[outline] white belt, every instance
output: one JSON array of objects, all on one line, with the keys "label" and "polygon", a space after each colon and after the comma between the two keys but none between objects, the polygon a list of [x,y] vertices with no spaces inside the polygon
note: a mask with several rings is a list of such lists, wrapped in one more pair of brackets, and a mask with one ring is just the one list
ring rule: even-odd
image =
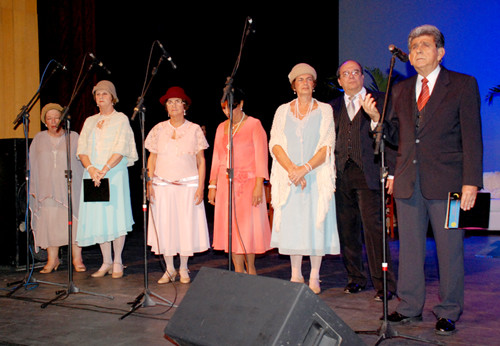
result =
[{"label": "white belt", "polygon": [[158,177],[153,177],[151,182],[155,185],[161,186],[174,185],[190,187],[198,187],[199,181],[198,183],[199,177],[200,176],[191,176],[193,177],[188,177],[173,181],[172,181]]}]

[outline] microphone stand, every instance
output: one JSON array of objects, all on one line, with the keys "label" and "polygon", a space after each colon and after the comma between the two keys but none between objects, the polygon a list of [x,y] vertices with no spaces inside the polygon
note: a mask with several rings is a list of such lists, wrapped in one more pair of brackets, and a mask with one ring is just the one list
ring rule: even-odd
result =
[{"label": "microphone stand", "polygon": [[387,272],[388,268],[387,259],[387,239],[386,222],[384,216],[386,212],[386,199],[385,188],[388,171],[385,162],[385,142],[383,133],[384,121],[387,110],[388,99],[390,92],[390,88],[396,53],[391,56],[389,73],[382,113],[375,132],[375,148],[374,155],[380,154],[380,165],[381,201],[382,231],[383,235],[382,239],[383,259],[382,267],[383,273],[383,321],[381,326],[376,332],[362,331],[356,333],[369,334],[378,334],[379,338],[375,345],[377,345],[387,339],[396,338],[400,338],[434,344],[442,345],[441,343],[407,335],[399,334],[387,320],[388,313],[387,288]]},{"label": "microphone stand", "polygon": [[[42,83],[27,105],[24,105],[14,121],[14,131],[21,123],[23,124],[25,140],[25,164],[26,210],[26,274],[24,279],[7,284],[8,287],[13,285],[17,285],[7,294],[7,298],[11,296],[23,286],[36,285],[39,283],[43,283],[56,285],[58,284],[46,281],[39,281],[35,279],[31,283],[32,276],[30,273],[30,234],[31,229],[30,224],[29,201],[30,162],[29,155],[29,113],[40,97],[40,93],[55,72],[60,66],[56,65],[52,70],[50,74]],[[32,268],[34,270],[34,262]],[[53,61],[52,59],[49,63]]]},{"label": "microphone stand", "polygon": [[225,87],[223,90],[223,96],[221,100],[221,105],[227,100],[229,108],[229,120],[228,135],[229,139],[228,156],[229,160],[227,169],[228,179],[228,258],[228,270],[232,271],[232,217],[233,195],[233,180],[234,176],[233,161],[233,101],[234,95],[233,80],[239,66],[245,41],[251,31],[251,25],[252,21],[250,17],[247,17],[245,23],[244,31],[240,46],[240,50],[235,63],[231,76],[227,78]]},{"label": "microphone stand", "polygon": [[229,138],[228,151],[228,165],[227,169],[228,181],[228,247],[228,270],[231,271],[232,269],[232,215],[233,197],[233,178],[234,176],[233,161],[233,104],[234,90],[232,85],[233,79],[232,77],[228,77],[226,82],[226,86],[224,90],[223,103],[227,98],[229,109],[229,119],[228,134]]},{"label": "microphone stand", "polygon": [[79,84],[77,83],[77,87],[70,100],[69,104],[63,109],[61,118],[58,124],[58,128],[62,126],[65,122],[66,160],[67,162],[67,169],[65,173],[67,184],[68,214],[68,250],[67,254],[68,268],[68,280],[67,289],[56,291],[56,296],[49,301],[42,304],[40,308],[44,308],[62,298],[67,298],[70,294],[81,293],[104,297],[110,299],[114,299],[112,296],[80,290],[73,282],[72,250],[73,241],[72,230],[73,213],[72,202],[72,177],[71,162],[70,121],[70,117],[68,113],[70,107],[92,68],[97,63],[93,62],[89,67]]},{"label": "microphone stand", "polygon": [[[149,307],[157,305],[160,305],[172,307],[177,307],[174,303],[151,291],[148,284],[148,262],[147,239],[147,217],[148,213],[147,196],[147,181],[148,175],[146,163],[145,136],[145,115],[144,98],[154,77],[155,77],[158,69],[164,58],[163,54],[159,60],[156,67],[152,69],[151,76],[147,85],[144,85],[143,90],[139,98],[133,114],[130,120],[134,120],[137,114],[140,114],[141,145],[142,149],[142,172],[141,176],[142,182],[143,201],[142,205],[143,217],[143,224],[144,264],[144,290],[131,302],[126,303],[132,306],[129,311],[119,318],[121,320],[128,316],[141,307]],[[152,295],[164,302],[156,302],[150,297]]]}]

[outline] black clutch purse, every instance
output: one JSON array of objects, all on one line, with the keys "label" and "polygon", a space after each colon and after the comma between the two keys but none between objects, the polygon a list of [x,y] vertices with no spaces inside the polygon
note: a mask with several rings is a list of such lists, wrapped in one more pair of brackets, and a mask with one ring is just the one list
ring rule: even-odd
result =
[{"label": "black clutch purse", "polygon": [[96,188],[92,179],[83,179],[83,184],[84,202],[109,202],[110,198],[109,189],[109,178],[105,178],[101,180],[100,185]]}]

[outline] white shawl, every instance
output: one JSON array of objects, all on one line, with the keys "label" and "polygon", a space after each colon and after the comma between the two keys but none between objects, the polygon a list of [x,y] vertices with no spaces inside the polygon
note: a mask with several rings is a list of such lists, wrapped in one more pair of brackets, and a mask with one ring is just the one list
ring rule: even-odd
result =
[{"label": "white shawl", "polygon": [[[108,159],[115,153],[119,154],[127,159],[127,166],[132,166],[138,159],[138,154],[133,133],[127,116],[120,112],[114,111],[112,114],[104,116],[98,114],[88,117],[85,122],[81,131],[78,143],[77,156],[83,154],[89,156],[93,164],[101,165],[105,165]],[[102,130],[98,130],[97,123],[103,120]]]},{"label": "white shawl", "polygon": [[[335,143],[335,128],[332,107],[328,104],[314,100],[318,105],[322,117],[319,134],[320,138],[316,148],[315,153],[321,148],[326,146],[327,150],[325,162],[315,169],[317,172],[319,198],[316,219],[316,227],[320,228],[324,220],[329,208],[329,204],[335,191],[335,182],[336,176],[334,155]],[[279,106],[275,114],[270,134],[269,148],[272,159],[273,158],[270,178],[271,188],[271,203],[274,209],[275,229],[278,232],[281,220],[281,208],[285,203],[290,192],[290,185],[287,171],[280,165],[273,154],[272,150],[275,145],[280,145],[287,154],[287,143],[284,131],[287,113],[290,108],[291,102]]]}]

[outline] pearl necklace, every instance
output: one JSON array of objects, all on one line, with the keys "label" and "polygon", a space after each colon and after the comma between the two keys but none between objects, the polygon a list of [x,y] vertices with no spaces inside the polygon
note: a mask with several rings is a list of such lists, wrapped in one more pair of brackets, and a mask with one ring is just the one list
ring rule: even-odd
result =
[{"label": "pearl necklace", "polygon": [[312,98],[308,109],[306,113],[304,114],[301,113],[299,109],[299,101],[297,97],[295,104],[296,112],[296,114],[295,114],[297,118],[302,119],[309,114],[312,110],[313,105],[314,101]]},{"label": "pearl necklace", "polygon": [[236,132],[237,132],[245,117],[245,113],[244,112],[239,122],[238,123],[238,124],[232,126],[232,129],[233,137]]},{"label": "pearl necklace", "polygon": [[[234,136],[238,130],[246,116],[244,112],[238,124],[232,126],[232,135],[234,138]],[[229,151],[230,146],[230,142],[229,144],[230,139],[229,134],[229,130],[228,132],[228,142],[226,147]]]}]

